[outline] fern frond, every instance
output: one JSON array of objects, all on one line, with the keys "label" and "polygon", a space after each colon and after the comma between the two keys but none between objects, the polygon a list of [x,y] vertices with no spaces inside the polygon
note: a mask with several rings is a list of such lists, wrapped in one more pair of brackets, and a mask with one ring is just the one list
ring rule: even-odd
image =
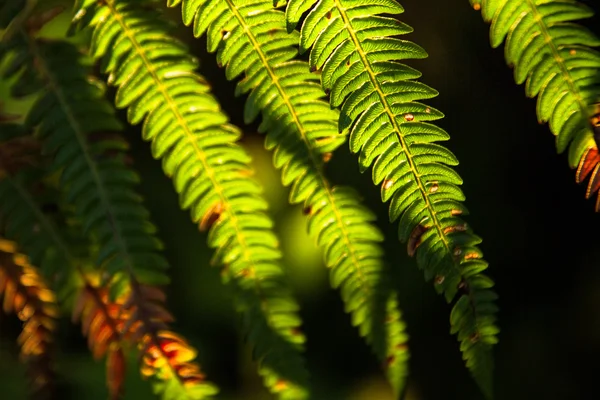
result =
[{"label": "fern frond", "polygon": [[311,74],[307,62],[293,60],[297,53],[297,32],[288,35],[285,30],[285,14],[274,9],[272,0],[241,1],[237,0],[210,1],[171,0],[168,5],[172,7],[181,3],[184,24],[193,25],[195,37],[208,32],[209,51],[218,51],[217,62],[225,67],[228,80],[244,75],[237,88],[236,94],[250,93],[245,109],[245,122],[250,123],[262,112],[262,121],[258,132],[267,133],[266,147],[274,152],[273,158],[275,166],[282,169],[282,180],[285,185],[291,185],[290,203],[303,203],[308,219],[309,232],[322,248],[327,267],[331,268],[332,285],[340,288],[348,312],[352,313],[353,324],[373,347],[384,367],[396,394],[401,393],[407,373],[408,352],[406,345],[407,337],[397,304],[396,293],[391,292],[381,256],[383,251],[378,244],[384,237],[373,223],[375,215],[363,205],[354,191],[347,187],[332,187],[325,175],[324,166],[333,151],[345,142],[345,137],[337,134],[338,112],[331,109],[322,99],[325,95],[318,82],[318,76]]},{"label": "fern frond", "polygon": [[[110,347],[107,359],[107,383],[110,399],[120,399],[125,371],[123,353],[119,345],[120,335],[117,322],[113,320],[119,313],[119,305],[108,302],[108,291],[98,289],[89,283],[83,268],[83,255],[78,252],[80,239],[74,241],[75,231],[80,235],[79,229],[71,229],[64,223],[59,227],[54,219],[43,212],[41,204],[59,204],[58,194],[45,185],[40,174],[31,168],[15,170],[21,159],[19,149],[24,150],[21,145],[24,140],[28,148],[38,149],[37,141],[29,136],[20,137],[2,142],[5,133],[12,130],[5,124],[0,126],[0,154],[8,155],[0,163],[0,174],[4,173],[0,181],[0,230],[5,229],[7,236],[18,240],[26,254],[32,255],[41,262],[43,275],[49,279],[63,307],[69,307],[71,294],[79,289],[80,294],[73,307],[73,319],[82,319],[83,334],[87,336],[90,348],[95,359],[102,357]],[[26,152],[26,159],[33,157]],[[14,168],[3,169],[7,165]]]},{"label": "fern frond", "polygon": [[73,322],[81,321],[82,334],[88,337],[88,345],[95,360],[106,355],[106,376],[109,393],[109,399],[114,400],[121,398],[123,391],[125,372],[125,360],[122,334],[125,314],[121,312],[123,304],[109,299],[109,291],[101,287],[94,286],[85,276],[85,283],[80,292],[72,313]]},{"label": "fern frond", "polygon": [[[24,39],[28,49],[27,53],[15,58],[13,70],[35,78],[42,83],[43,91],[26,117],[26,125],[37,130],[45,152],[54,156],[52,168],[61,172],[61,184],[67,189],[67,201],[74,204],[82,220],[85,233],[94,233],[103,247],[96,264],[102,265],[110,276],[115,276],[113,286],[119,290],[127,288],[129,271],[140,281],[157,284],[169,282],[162,271],[166,266],[166,261],[155,253],[160,245],[151,234],[155,228],[147,221],[148,213],[131,187],[138,181],[137,175],[126,167],[124,151],[128,145],[116,134],[110,133],[120,130],[121,126],[108,103],[103,100],[104,89],[98,82],[94,82],[84,66],[87,61],[77,51],[74,46],[65,42]],[[69,60],[69,68],[64,67],[65,60]]]},{"label": "fern frond", "polygon": [[69,305],[71,295],[83,283],[79,298],[75,303],[73,311],[73,319],[81,318],[87,322],[82,323],[83,334],[88,336],[90,348],[95,359],[102,357],[110,346],[107,358],[107,383],[110,399],[118,399],[122,391],[122,384],[125,372],[123,367],[124,359],[119,343],[120,335],[115,322],[109,319],[118,315],[118,306],[108,303],[108,292],[99,290],[88,283],[83,266],[83,257],[88,258],[88,254],[79,254],[80,239],[74,240],[75,230],[81,236],[79,229],[71,229],[63,222],[59,228],[56,221],[42,211],[42,204],[59,204],[58,194],[45,185],[40,174],[32,168],[22,169],[23,164],[28,164],[35,155],[39,156],[39,143],[33,137],[22,135],[26,131],[18,126],[3,124],[0,128],[0,154],[7,156],[0,159],[0,207],[0,230],[4,229],[8,237],[17,239],[25,253],[39,260],[43,267],[41,271],[50,281],[63,307]]},{"label": "fern frond", "polygon": [[[126,164],[125,150],[127,145],[122,138],[113,132],[120,130],[120,124],[115,117],[113,107],[103,99],[104,87],[91,78],[86,66],[89,62],[70,43],[58,41],[34,40],[23,34],[21,40],[26,41],[21,57],[15,57],[13,71],[22,71],[20,76],[31,76],[41,83],[44,90],[28,114],[26,124],[37,129],[37,133],[43,141],[45,151],[54,156],[53,168],[60,172],[61,185],[66,189],[68,202],[74,204],[76,211],[83,223],[84,232],[92,236],[101,245],[95,264],[99,266],[110,283],[113,299],[126,294],[140,302],[146,301],[138,289],[140,283],[156,285],[168,282],[168,278],[164,272],[168,265],[165,259],[157,252],[161,245],[154,235],[155,227],[148,221],[149,213],[141,203],[141,199],[132,188],[139,178]],[[200,398],[215,392],[214,386],[205,382],[189,385],[187,379],[174,369],[165,396]],[[148,325],[145,329],[152,330],[152,315],[146,315],[137,322]],[[165,387],[158,379],[153,381],[156,387]]]},{"label": "fern frond", "polygon": [[448,302],[454,302],[451,318],[451,332],[457,333],[467,366],[486,395],[491,397],[492,365],[492,346],[496,341],[495,312],[493,282],[481,272],[488,267],[476,245],[481,241],[458,215],[466,213],[463,194],[459,187],[463,181],[451,167],[459,163],[450,151],[434,142],[448,139],[448,133],[429,122],[441,118],[443,113],[417,101],[437,96],[436,91],[416,80],[421,73],[399,62],[405,59],[426,57],[425,51],[414,43],[395,37],[411,32],[412,28],[388,15],[398,15],[404,10],[395,0],[372,0],[364,1],[342,0],[289,0],[286,11],[289,30],[293,29],[304,11],[310,11],[302,25],[300,39],[301,52],[311,48],[309,61],[311,68],[321,71],[321,83],[330,94],[330,105],[341,109],[339,131],[350,133],[350,147],[353,152],[360,152],[359,163],[362,171],[372,166],[373,182],[381,185],[382,201],[390,201],[390,221],[399,220],[399,239],[408,243],[409,254],[416,253],[418,265],[424,270],[426,279],[433,279],[438,293],[443,293]]},{"label": "fern frond", "polygon": [[223,267],[223,279],[233,287],[236,297],[236,308],[241,312],[244,326],[260,366],[259,371],[271,391],[290,393],[291,398],[301,398],[306,391],[307,375],[300,352],[305,338],[299,329],[301,321],[297,313],[298,306],[287,286],[280,262],[281,255],[277,239],[272,231],[272,222],[266,213],[267,206],[257,182],[251,176],[250,158],[236,142],[240,134],[227,120],[202,77],[194,72],[197,65],[183,44],[171,36],[167,25],[154,10],[146,6],[154,2],[108,0],[102,3],[85,1],[76,16],[89,20],[94,29],[92,41],[92,55],[103,58],[105,71],[109,73],[110,82],[118,87],[116,101],[117,107],[128,107],[128,120],[135,124],[144,121],[143,138],[152,142],[152,151],[155,158],[162,158],[164,172],[173,179],[183,209],[191,209],[192,219],[203,229],[209,229],[208,244],[217,250],[213,261]]},{"label": "fern frond", "polygon": [[30,264],[29,259],[18,251],[15,243],[0,237],[0,295],[4,295],[3,304],[4,313],[14,312],[23,323],[23,328],[18,340],[21,347],[21,358],[29,367],[32,385],[32,393],[35,398],[50,398],[52,391],[51,387],[54,374],[51,357],[49,351],[52,344],[58,313],[58,309],[54,293],[49,289],[37,269]]},{"label": "fern frond", "polygon": [[[537,97],[537,115],[540,123],[549,123],[550,130],[556,137],[557,152],[562,153],[569,147],[568,160],[572,168],[578,167],[577,182],[583,181],[588,174],[579,171],[595,171],[589,182],[586,199],[598,191],[600,184],[597,172],[600,167],[597,158],[589,157],[593,153],[597,154],[600,141],[600,131],[597,127],[597,115],[600,109],[600,52],[592,48],[600,46],[600,38],[582,26],[573,22],[593,16],[593,10],[581,3],[571,0],[481,0],[482,14],[486,22],[491,22],[490,35],[492,47],[499,47],[505,40],[505,56],[507,64],[514,68],[514,79],[519,84],[525,83],[525,92],[528,97]],[[600,211],[600,195],[595,205],[596,211]],[[592,159],[593,167],[589,168]]]}]

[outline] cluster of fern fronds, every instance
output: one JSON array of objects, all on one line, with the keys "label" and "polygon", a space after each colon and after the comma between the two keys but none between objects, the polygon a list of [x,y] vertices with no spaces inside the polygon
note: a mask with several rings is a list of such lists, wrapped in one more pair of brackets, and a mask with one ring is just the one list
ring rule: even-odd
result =
[{"label": "cluster of fern fronds", "polygon": [[[88,0],[26,1],[0,0],[0,79],[10,82],[12,99],[32,102],[24,115],[9,115],[0,108],[0,287],[6,312],[15,311],[24,325],[20,340],[23,358],[31,367],[35,394],[50,395],[53,372],[52,349],[55,321],[61,310],[71,310],[74,321],[80,321],[94,358],[106,358],[109,398],[122,396],[127,351],[138,351],[141,375],[151,379],[155,392],[166,399],[205,399],[218,393],[195,361],[195,349],[169,327],[174,318],[166,309],[163,286],[170,281],[160,239],[136,188],[139,178],[133,167],[115,108],[127,110],[127,124],[142,124],[142,135],[172,182],[182,207],[208,238],[208,246],[214,249],[212,264],[220,268],[223,284],[229,289],[265,386],[280,399],[304,399],[310,397],[310,381],[303,354],[305,342],[298,305],[292,293],[268,208],[246,150],[238,143],[243,131],[230,123],[205,78],[197,72],[197,60],[175,35],[160,6],[181,7],[182,23],[206,39],[227,79],[237,81],[235,96],[247,96],[243,113],[246,123],[261,119],[259,128],[293,204],[303,204],[308,231],[320,248],[334,288],[338,289],[353,323],[379,360],[396,397],[402,397],[408,374],[408,337],[380,242],[384,239],[371,212],[353,188],[331,183],[325,169],[334,152],[347,141],[362,173],[371,168],[373,183],[380,186],[382,202],[389,202],[389,220],[398,224],[398,237],[438,293],[451,305],[450,331],[457,336],[466,365],[486,397],[492,397],[492,349],[497,340],[495,293],[477,237],[462,217],[468,214],[453,153],[440,143],[450,138],[436,123],[444,114],[423,102],[439,93],[419,80],[421,74],[403,61],[428,56],[423,49],[404,37],[413,29],[397,19],[404,10],[396,0],[166,0]],[[539,95],[538,115],[556,133],[559,152],[570,144],[571,164],[579,166],[577,180],[592,174],[588,195],[600,188],[600,158],[597,147],[600,55],[591,48],[600,44],[596,36],[569,21],[590,15],[588,8],[570,0],[470,0],[492,23],[492,44],[497,47],[507,35],[506,55],[518,82],[527,82],[527,95]],[[72,23],[65,35],[45,35],[44,26],[62,13],[72,13]]]}]

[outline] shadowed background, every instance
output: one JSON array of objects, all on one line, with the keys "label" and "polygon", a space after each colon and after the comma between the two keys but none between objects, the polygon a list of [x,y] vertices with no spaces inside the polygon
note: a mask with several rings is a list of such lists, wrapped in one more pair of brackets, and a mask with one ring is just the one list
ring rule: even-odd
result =
[{"label": "shadowed background", "polygon": [[[597,399],[595,360],[600,359],[600,257],[598,215],[593,213],[593,201],[584,199],[585,187],[574,183],[574,172],[568,168],[566,155],[557,156],[551,132],[536,122],[535,101],[525,98],[523,86],[515,86],[511,70],[506,67],[502,49],[490,49],[487,26],[466,0],[404,0],[405,14],[400,18],[416,29],[408,38],[423,46],[431,57],[410,64],[423,72],[423,81],[438,90],[441,96],[427,102],[447,115],[439,124],[453,137],[447,144],[461,162],[457,169],[465,181],[463,188],[471,214],[466,219],[483,241],[481,247],[490,265],[489,274],[496,280],[499,303],[500,342],[496,348],[495,390],[497,399]],[[228,291],[221,286],[218,269],[208,266],[212,251],[206,245],[206,235],[197,231],[186,212],[181,212],[171,183],[163,174],[159,163],[151,158],[148,144],[141,141],[139,126],[126,132],[142,183],[140,188],[166,247],[165,253],[172,266],[168,303],[177,320],[172,328],[185,336],[199,351],[198,359],[210,380],[220,385],[222,400],[258,400],[271,398],[257,376],[249,348],[243,342]],[[389,400],[393,398],[374,356],[352,326],[337,292],[330,289],[320,253],[306,234],[305,220],[300,207],[287,206],[287,189],[283,188],[254,124],[245,128],[243,143],[250,152],[275,218],[290,279],[301,305],[307,339],[307,356],[316,400]],[[392,268],[411,339],[411,372],[407,400],[482,399],[462,362],[455,337],[449,334],[449,306],[436,294],[397,239],[396,226],[387,223],[387,206],[380,203],[379,189],[371,184],[370,173],[360,174],[355,156],[344,145],[327,166],[332,182],[354,185],[379,217],[379,225],[386,234],[386,259]],[[60,399],[105,399],[104,362],[93,363],[78,328],[65,319],[61,325],[58,362],[61,382]],[[20,326],[15,317],[0,315],[0,399],[24,399],[27,388],[23,368],[18,366],[15,341]],[[205,39],[193,40],[189,28],[178,30],[201,60],[201,71],[213,85],[213,91],[234,123],[243,127],[242,114],[244,99],[232,99],[234,84],[224,80],[224,72],[217,68],[214,55],[206,53]],[[153,398],[149,385],[140,379],[135,358],[130,361],[125,399]],[[585,23],[598,32],[598,18]],[[179,9],[167,13],[179,21]]]}]

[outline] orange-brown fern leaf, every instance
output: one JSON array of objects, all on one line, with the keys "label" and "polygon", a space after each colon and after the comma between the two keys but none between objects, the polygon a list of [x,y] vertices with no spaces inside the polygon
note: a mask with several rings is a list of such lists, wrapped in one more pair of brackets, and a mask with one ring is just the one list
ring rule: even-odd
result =
[{"label": "orange-brown fern leaf", "polygon": [[72,316],[73,323],[81,320],[82,332],[88,339],[88,345],[95,359],[98,360],[107,354],[106,361],[106,376],[109,398],[113,400],[121,398],[124,390],[125,362],[123,340],[121,333],[126,315],[121,312],[122,302],[117,301],[111,302],[109,298],[108,289],[94,286],[86,281],[74,306]]},{"label": "orange-brown fern leaf", "polygon": [[[600,187],[600,154],[596,146],[593,146],[586,149],[580,159],[576,172],[576,183],[582,183],[588,176],[590,177],[586,192],[586,198],[589,198],[599,191]],[[595,210],[600,212],[600,195],[596,199]]]},{"label": "orange-brown fern leaf", "polygon": [[196,350],[191,347],[184,338],[177,335],[170,330],[168,323],[174,320],[171,314],[164,308],[165,294],[161,289],[151,286],[135,285],[123,308],[130,319],[125,326],[129,338],[137,345],[140,352],[141,372],[142,376],[146,378],[153,376],[167,385],[171,385],[176,381],[193,392],[195,390],[207,392],[209,383],[205,381],[205,376],[201,371],[199,365],[193,362],[196,356]]},{"label": "orange-brown fern leaf", "polygon": [[[597,145],[600,141],[600,104],[596,104],[595,107],[594,114],[589,121],[594,133],[594,143],[583,151],[577,167],[576,176],[576,182],[579,183],[583,182],[589,175],[590,177],[586,193],[586,198],[589,198],[600,190],[600,154]],[[600,195],[599,193],[595,206],[596,212],[600,211]]]},{"label": "orange-brown fern leaf", "polygon": [[0,295],[4,294],[3,309],[6,313],[14,312],[23,323],[23,328],[18,340],[21,350],[21,359],[28,367],[32,383],[32,394],[34,398],[50,398],[52,394],[52,386],[54,375],[50,350],[53,340],[53,335],[56,328],[56,319],[59,313],[55,295],[48,287],[36,268],[31,265],[25,255],[18,253],[16,243],[0,238]]}]

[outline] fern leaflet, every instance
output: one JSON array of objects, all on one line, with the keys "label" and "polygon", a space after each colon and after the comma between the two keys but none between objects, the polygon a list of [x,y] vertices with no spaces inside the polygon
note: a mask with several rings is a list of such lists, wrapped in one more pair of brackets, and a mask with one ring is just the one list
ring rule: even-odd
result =
[{"label": "fern leaflet", "polygon": [[144,7],[149,2],[109,0],[100,4],[94,1],[85,1],[77,15],[83,22],[87,17],[94,28],[91,50],[95,57],[103,57],[105,70],[110,74],[110,82],[118,87],[116,101],[117,107],[128,107],[128,120],[135,124],[144,120],[143,138],[152,142],[153,157],[163,159],[163,169],[173,180],[183,209],[191,208],[193,222],[200,222],[200,229],[209,229],[209,245],[217,249],[213,262],[223,266],[223,278],[235,289],[237,309],[242,313],[244,326],[260,365],[259,370],[268,388],[286,398],[301,398],[305,396],[308,378],[300,352],[305,339],[299,328],[301,321],[297,313],[298,307],[287,286],[280,262],[281,257],[277,239],[271,230],[273,223],[266,214],[267,206],[257,182],[251,177],[250,158],[236,142],[240,134],[227,120],[202,77],[195,73],[196,61],[190,57],[184,45],[170,36],[167,25],[160,20],[155,12]]},{"label": "fern leaflet", "polygon": [[[600,111],[600,52],[592,48],[600,46],[600,38],[582,26],[572,22],[593,16],[593,11],[588,7],[574,0],[479,0],[483,18],[491,23],[490,34],[492,47],[499,47],[506,38],[505,57],[508,65],[514,67],[515,81],[519,84],[525,83],[525,92],[528,97],[537,97],[537,115],[540,123],[548,122],[551,131],[556,137],[557,152],[561,153],[569,147],[569,163],[572,168],[578,167],[576,182],[582,182],[591,173],[586,198],[590,197],[600,189],[600,158],[598,154],[598,145],[600,138],[597,115]],[[596,211],[600,211],[600,195],[595,204]]]},{"label": "fern leaflet", "polygon": [[381,258],[382,250],[378,244],[384,237],[372,223],[376,216],[361,203],[356,193],[345,187],[332,187],[324,174],[324,164],[334,150],[344,143],[345,137],[337,135],[338,113],[330,109],[327,103],[321,100],[325,95],[317,81],[318,77],[311,73],[306,62],[293,60],[296,55],[297,34],[288,35],[285,30],[285,17],[282,12],[273,9],[271,0],[232,1],[206,0],[199,1],[173,0],[167,4],[172,7],[180,3],[185,25],[193,24],[195,37],[208,32],[209,51],[218,51],[217,62],[225,67],[228,80],[244,74],[237,87],[236,94],[250,93],[245,108],[245,121],[250,124],[262,111],[263,120],[258,131],[267,133],[266,147],[274,152],[274,165],[282,170],[282,180],[285,185],[292,185],[290,203],[303,203],[308,219],[309,232],[323,249],[326,264],[331,270],[331,282],[336,287],[340,287],[347,311],[352,313],[353,323],[372,346],[385,367],[389,379],[397,394],[401,392],[407,372],[407,339],[397,306],[396,294],[391,292]]},{"label": "fern leaflet", "polygon": [[408,243],[410,255],[416,251],[417,261],[428,279],[434,279],[436,290],[450,302],[456,298],[450,319],[452,332],[457,334],[468,367],[486,395],[491,398],[492,364],[491,347],[496,341],[495,312],[493,282],[481,272],[488,267],[476,245],[481,241],[458,215],[466,213],[463,194],[459,187],[463,180],[448,166],[457,165],[457,160],[450,151],[434,142],[448,139],[447,132],[428,122],[441,118],[443,113],[414,100],[430,98],[437,95],[436,91],[415,80],[421,76],[419,72],[399,62],[404,59],[426,57],[425,51],[415,44],[395,37],[411,32],[412,28],[397,20],[383,15],[398,15],[404,10],[395,0],[289,0],[286,11],[289,30],[293,29],[304,11],[310,11],[302,25],[300,39],[301,52],[311,48],[309,63],[312,68],[322,70],[321,79],[323,87],[330,92],[330,105],[340,108],[339,131],[350,131],[350,147],[353,152],[360,152],[359,163],[362,171],[373,165],[373,183],[382,184],[382,201],[391,200],[390,221],[399,220],[399,239]]}]

